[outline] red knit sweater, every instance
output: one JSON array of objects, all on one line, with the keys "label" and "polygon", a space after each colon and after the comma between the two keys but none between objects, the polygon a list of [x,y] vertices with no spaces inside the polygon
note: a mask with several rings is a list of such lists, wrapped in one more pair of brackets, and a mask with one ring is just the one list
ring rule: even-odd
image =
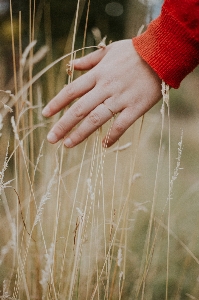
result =
[{"label": "red knit sweater", "polygon": [[160,16],[149,24],[147,30],[141,35],[139,37],[133,38],[133,43],[136,50],[140,55],[155,71],[159,76],[163,80],[172,87],[177,88],[179,87],[180,83],[186,76],[189,73],[199,64],[199,0],[165,0]]}]

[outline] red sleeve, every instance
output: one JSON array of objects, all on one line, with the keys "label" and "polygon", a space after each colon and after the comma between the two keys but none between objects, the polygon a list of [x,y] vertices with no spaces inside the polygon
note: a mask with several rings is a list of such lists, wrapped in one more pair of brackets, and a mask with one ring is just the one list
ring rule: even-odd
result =
[{"label": "red sleeve", "polygon": [[140,36],[133,38],[133,43],[136,50],[140,55],[155,71],[159,76],[163,80],[172,87],[177,88],[179,87],[180,83],[199,63],[199,0],[165,0],[160,16],[150,23],[146,31]]}]

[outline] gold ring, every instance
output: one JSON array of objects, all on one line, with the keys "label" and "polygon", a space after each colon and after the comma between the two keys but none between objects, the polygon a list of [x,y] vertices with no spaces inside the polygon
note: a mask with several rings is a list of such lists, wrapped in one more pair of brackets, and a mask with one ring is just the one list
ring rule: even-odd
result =
[{"label": "gold ring", "polygon": [[103,103],[106,107],[112,114],[114,117],[115,115],[115,114],[103,101]]}]

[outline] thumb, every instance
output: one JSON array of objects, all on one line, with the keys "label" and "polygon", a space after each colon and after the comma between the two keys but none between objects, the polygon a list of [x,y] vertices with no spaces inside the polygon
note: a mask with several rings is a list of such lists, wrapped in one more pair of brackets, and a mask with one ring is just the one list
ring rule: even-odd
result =
[{"label": "thumb", "polygon": [[107,53],[107,49],[105,48],[101,48],[85,56],[78,59],[77,59],[70,61],[70,65],[74,67],[75,70],[89,70],[91,69],[98,64],[105,55]]}]

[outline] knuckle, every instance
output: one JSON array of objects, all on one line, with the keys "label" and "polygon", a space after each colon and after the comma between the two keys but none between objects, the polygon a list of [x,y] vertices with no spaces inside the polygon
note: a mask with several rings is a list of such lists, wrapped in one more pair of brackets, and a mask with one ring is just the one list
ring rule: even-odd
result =
[{"label": "knuckle", "polygon": [[125,127],[123,122],[117,122],[115,125],[115,129],[114,127],[115,131],[119,134],[117,135],[121,135],[125,130]]},{"label": "knuckle", "polygon": [[56,126],[56,127],[57,130],[55,131],[60,132],[58,133],[62,135],[66,133],[66,127],[64,123],[63,122],[59,122]]},{"label": "knuckle", "polygon": [[112,84],[112,80],[110,79],[106,79],[103,83],[103,87],[105,88],[110,86]]},{"label": "knuckle", "polygon": [[81,103],[76,103],[75,105],[74,103],[73,113],[74,117],[79,118],[85,117],[84,116],[83,111],[83,107]]},{"label": "knuckle", "polygon": [[88,117],[89,122],[96,127],[101,125],[101,119],[99,115],[99,114],[93,111],[93,112],[90,113]]},{"label": "knuckle", "polygon": [[68,85],[67,85],[65,89],[66,89],[65,93],[66,91],[66,97],[70,99],[74,99],[75,95],[75,90],[72,83]]},{"label": "knuckle", "polygon": [[106,79],[104,79],[102,84],[104,88],[109,88],[116,83],[114,82],[116,81],[114,77],[110,77]]}]

